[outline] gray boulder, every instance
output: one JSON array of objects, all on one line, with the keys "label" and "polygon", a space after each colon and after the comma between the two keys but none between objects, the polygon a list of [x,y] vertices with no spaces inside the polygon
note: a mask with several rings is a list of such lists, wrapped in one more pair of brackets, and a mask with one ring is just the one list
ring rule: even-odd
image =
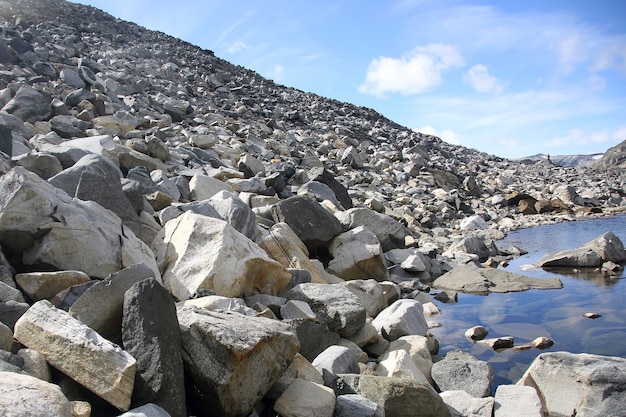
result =
[{"label": "gray boulder", "polygon": [[339,221],[333,215],[314,200],[304,196],[294,196],[281,201],[272,207],[272,216],[275,223],[284,222],[288,224],[295,233],[306,246],[310,252],[314,252],[317,248],[325,246],[335,237],[344,231]]},{"label": "gray boulder", "polygon": [[[27,171],[20,167],[16,167],[0,178],[0,243],[5,253],[9,252],[16,261],[25,265],[38,265],[45,264],[60,270],[79,270],[94,278],[103,278],[126,267],[140,263],[148,265],[156,277],[161,278],[152,251],[129,230],[122,223],[119,217],[95,203],[71,198],[64,192],[52,186],[34,174]],[[29,207],[28,217],[24,213],[24,203]]]},{"label": "gray boulder", "polygon": [[323,375],[325,371],[335,375],[351,373],[357,374],[360,373],[357,357],[354,351],[346,347],[336,345],[330,346],[322,352],[313,360],[312,365]]},{"label": "gray boulder", "polygon": [[124,296],[122,331],[123,346],[137,361],[133,401],[141,404],[149,402],[155,403],[164,409],[173,417],[183,417],[187,416],[185,402],[184,376],[180,330],[173,298],[155,279],[148,278],[131,286]]},{"label": "gray boulder", "polygon": [[393,249],[405,247],[405,237],[410,236],[410,231],[401,223],[388,215],[382,214],[367,208],[353,208],[346,211],[338,212],[335,215],[346,229],[353,229],[359,226],[365,226],[375,234],[383,249],[383,253]]},{"label": "gray boulder", "polygon": [[235,313],[228,314],[208,311],[192,307],[180,307],[177,312],[182,336],[183,360],[193,386],[192,390],[198,394],[197,400],[208,416],[232,417],[248,415],[256,404],[270,389],[289,365],[299,347],[297,337],[288,325],[269,319],[250,317]]},{"label": "gray boulder", "polygon": [[229,223],[233,228],[255,242],[257,229],[256,218],[254,213],[235,193],[227,191],[220,191],[210,198],[209,202],[215,209],[221,218]]},{"label": "gray boulder", "polygon": [[124,293],[135,284],[148,278],[155,278],[154,272],[144,264],[137,264],[114,273],[92,285],[75,300],[69,309],[70,315],[88,326],[107,339],[116,343],[121,342]]},{"label": "gray boulder", "polygon": [[286,298],[308,302],[315,314],[319,322],[327,326],[329,330],[337,333],[341,336],[347,338],[353,335],[364,326],[366,317],[366,312],[364,307],[359,298],[341,284],[331,284],[333,285],[307,283],[297,285],[286,294]]},{"label": "gray boulder", "polygon": [[295,331],[300,344],[299,353],[309,361],[311,362],[322,352],[327,348],[340,343],[340,336],[336,333],[329,330],[327,326],[319,323],[313,322],[307,319],[293,319],[287,321]]},{"label": "gray boulder", "polygon": [[374,233],[364,226],[359,226],[353,229],[336,236],[331,242],[328,248],[333,258],[329,263],[328,268],[328,272],[336,275],[345,280],[364,279],[374,279],[378,281],[384,281],[389,279],[389,275],[380,243]]},{"label": "gray boulder", "polygon": [[50,99],[45,97],[45,96],[27,84],[23,84],[13,97],[1,110],[18,117],[26,122],[33,123],[37,121],[47,120],[51,113]]},{"label": "gray boulder", "polygon": [[391,305],[379,313],[372,323],[382,337],[390,341],[393,341],[403,336],[412,335],[418,335],[425,336],[428,329],[428,325],[424,317],[422,305],[418,301],[411,299],[402,299],[396,301]]},{"label": "gray boulder", "polygon": [[612,415],[626,415],[626,359],[622,358],[587,354],[575,354],[567,352],[550,352],[540,354],[533,362],[517,384],[530,386],[536,389],[543,403],[544,411],[551,415],[556,415],[584,417],[596,417]]},{"label": "gray boulder", "polygon": [[436,392],[430,385],[408,378],[397,378],[366,375],[342,374],[332,383],[337,395],[352,394],[358,394],[377,404],[383,408],[385,417],[445,417],[451,415],[448,408]]},{"label": "gray boulder", "polygon": [[493,370],[490,364],[486,362],[477,360],[476,358],[469,354],[458,351],[451,351],[443,359],[433,364],[431,371],[432,378],[441,391],[447,391],[462,390],[474,397],[479,398],[490,396],[491,385],[493,381]]},{"label": "gray boulder", "polygon": [[274,405],[274,411],[283,417],[332,417],[335,406],[336,399],[332,389],[323,385],[303,379],[296,378],[293,382],[277,400]]},{"label": "gray boulder", "polygon": [[47,180],[52,185],[66,192],[69,196],[78,198],[87,201],[94,201],[118,215],[124,224],[132,230],[138,237],[140,233],[140,220],[131,203],[122,190],[121,180],[122,174],[120,170],[109,158],[96,154],[90,154],[83,157],[71,167]]}]

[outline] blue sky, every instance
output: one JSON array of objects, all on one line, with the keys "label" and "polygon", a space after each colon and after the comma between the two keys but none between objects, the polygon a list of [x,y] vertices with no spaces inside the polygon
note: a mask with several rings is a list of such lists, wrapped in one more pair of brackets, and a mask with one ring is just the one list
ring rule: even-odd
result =
[{"label": "blue sky", "polygon": [[79,0],[118,17],[174,36],[214,52],[219,57],[250,69],[281,84],[374,109],[403,126],[439,136],[446,141],[504,157],[519,157],[542,153],[554,155],[600,153],[626,139],[626,1],[620,0],[513,0],[499,1],[457,0],[324,0],[314,1],[242,0],[238,1],[192,0],[175,2],[159,0]]}]

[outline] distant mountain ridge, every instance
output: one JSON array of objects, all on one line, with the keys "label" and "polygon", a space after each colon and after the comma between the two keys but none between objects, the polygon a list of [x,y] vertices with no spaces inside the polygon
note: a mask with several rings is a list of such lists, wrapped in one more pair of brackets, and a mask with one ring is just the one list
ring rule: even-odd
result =
[{"label": "distant mountain ridge", "polygon": [[540,154],[514,159],[513,160],[521,162],[532,162],[547,161],[548,159],[557,166],[578,168],[587,167],[591,167],[599,161],[603,157],[604,153],[594,153],[596,154],[578,155],[554,155]]},{"label": "distant mountain ridge", "polygon": [[626,140],[619,144],[609,149],[598,162],[598,163],[593,166],[598,169],[622,169],[626,168]]}]

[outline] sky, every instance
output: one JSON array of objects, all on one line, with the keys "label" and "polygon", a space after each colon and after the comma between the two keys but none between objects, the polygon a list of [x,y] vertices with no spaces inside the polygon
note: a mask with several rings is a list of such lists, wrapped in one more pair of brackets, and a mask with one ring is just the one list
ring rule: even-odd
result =
[{"label": "sky", "polygon": [[437,136],[448,142],[507,158],[517,158],[541,153],[553,155],[601,153],[626,139],[626,1],[620,0],[317,0],[178,0],[76,0],[150,29],[158,30],[214,52],[216,56],[252,70],[280,84],[373,109],[403,126]]}]

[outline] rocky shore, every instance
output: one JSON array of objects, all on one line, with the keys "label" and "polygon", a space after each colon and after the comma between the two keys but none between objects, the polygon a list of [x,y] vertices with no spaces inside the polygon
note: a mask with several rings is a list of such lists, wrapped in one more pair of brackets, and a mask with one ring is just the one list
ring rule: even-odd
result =
[{"label": "rocky shore", "polygon": [[[522,252],[520,248],[499,249],[494,243],[508,231],[534,225],[621,213],[626,207],[622,148],[613,148],[594,170],[559,167],[546,162],[519,163],[450,144],[399,125],[371,110],[282,86],[183,41],[119,20],[98,10],[59,0],[0,0],[0,408],[5,416],[286,416],[591,416],[626,415],[626,359],[564,352],[542,352],[517,384],[494,387],[491,366],[460,350],[438,357],[439,343],[429,332],[429,317],[439,312],[433,297],[455,297],[455,291],[481,293],[560,288],[560,280],[536,280],[493,268]],[[586,261],[610,273],[620,270],[626,256],[620,240],[608,233],[589,246],[545,260],[547,267]],[[489,339],[479,326],[466,335],[497,350],[511,345],[509,340]],[[532,349],[546,349],[551,341],[539,338]]]}]

